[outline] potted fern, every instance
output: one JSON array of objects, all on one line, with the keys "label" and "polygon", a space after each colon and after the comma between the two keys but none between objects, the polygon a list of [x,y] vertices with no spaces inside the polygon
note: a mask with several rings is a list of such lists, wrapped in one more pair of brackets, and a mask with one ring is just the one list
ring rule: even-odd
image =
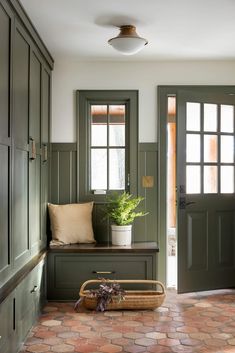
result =
[{"label": "potted fern", "polygon": [[132,224],[135,218],[145,216],[147,213],[141,211],[137,212],[135,211],[139,204],[144,198],[142,197],[136,197],[126,192],[120,193],[122,194],[116,193],[111,194],[107,197],[106,212],[107,217],[111,220],[112,238],[112,244],[120,246],[127,245],[131,245],[132,237]]}]

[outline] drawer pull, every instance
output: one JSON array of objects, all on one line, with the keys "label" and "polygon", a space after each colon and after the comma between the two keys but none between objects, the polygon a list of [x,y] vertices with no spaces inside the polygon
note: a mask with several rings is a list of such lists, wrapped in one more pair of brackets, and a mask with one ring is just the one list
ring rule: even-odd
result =
[{"label": "drawer pull", "polygon": [[32,138],[30,138],[30,158],[31,160],[35,160],[36,158],[36,144],[34,139]]},{"label": "drawer pull", "polygon": [[34,293],[38,291],[38,286],[35,285],[33,289],[32,288],[31,293]]},{"label": "drawer pull", "polygon": [[92,271],[92,273],[97,274],[114,274],[117,272],[115,271]]}]

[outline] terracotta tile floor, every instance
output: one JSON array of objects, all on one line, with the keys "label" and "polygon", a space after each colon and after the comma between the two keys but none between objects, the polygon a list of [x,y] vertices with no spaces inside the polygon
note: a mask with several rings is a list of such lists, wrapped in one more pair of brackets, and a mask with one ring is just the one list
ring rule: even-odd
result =
[{"label": "terracotta tile floor", "polygon": [[68,352],[95,353],[99,352],[108,353],[124,352],[133,353],[149,352],[158,353],[178,353],[183,352],[188,353],[192,352],[203,353],[209,352],[218,353],[226,352],[235,353],[235,290],[223,290],[177,295],[174,290],[170,290],[162,307],[152,311],[107,311],[103,313],[82,310],[78,313],[73,312],[73,303],[66,303],[50,302],[44,309],[43,314],[30,333],[21,352],[43,352],[47,353],[51,352],[60,353]]}]

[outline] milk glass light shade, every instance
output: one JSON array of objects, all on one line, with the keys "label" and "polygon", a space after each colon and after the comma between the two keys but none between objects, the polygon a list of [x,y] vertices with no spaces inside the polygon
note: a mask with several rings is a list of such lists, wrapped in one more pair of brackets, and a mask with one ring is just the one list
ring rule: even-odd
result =
[{"label": "milk glass light shade", "polygon": [[124,25],[120,27],[120,32],[118,36],[110,39],[108,43],[113,46],[113,48],[125,55],[131,55],[135,54],[144,48],[144,46],[148,44],[148,41],[144,38],[140,37],[136,32],[136,27],[132,25]]}]

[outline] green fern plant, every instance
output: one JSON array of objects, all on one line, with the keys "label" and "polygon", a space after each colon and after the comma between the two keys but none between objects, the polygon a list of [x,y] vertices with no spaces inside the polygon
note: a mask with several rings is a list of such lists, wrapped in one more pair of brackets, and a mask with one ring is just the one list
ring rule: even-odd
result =
[{"label": "green fern plant", "polygon": [[114,193],[108,196],[107,197],[106,212],[106,216],[110,218],[111,222],[115,223],[117,225],[121,226],[128,225],[132,224],[136,217],[142,217],[149,214],[141,211],[137,212],[135,210],[144,198],[139,196],[140,197],[136,197],[126,192],[120,193]]}]

